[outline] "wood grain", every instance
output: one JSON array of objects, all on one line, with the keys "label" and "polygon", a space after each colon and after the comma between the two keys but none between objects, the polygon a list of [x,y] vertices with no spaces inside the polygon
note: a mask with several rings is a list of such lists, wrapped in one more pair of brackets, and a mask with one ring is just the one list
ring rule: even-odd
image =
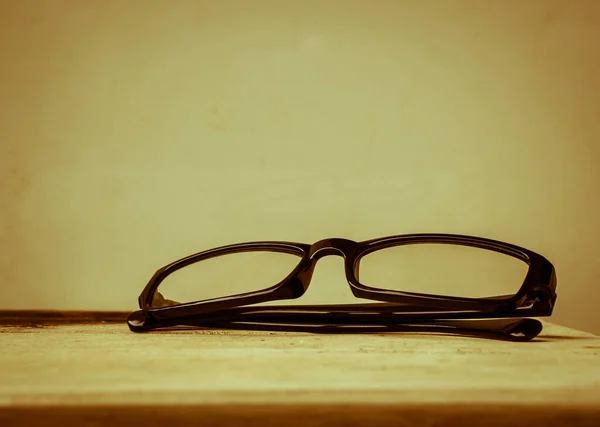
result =
[{"label": "wood grain", "polygon": [[202,426],[219,425],[436,425],[600,425],[600,337],[547,323],[541,336],[528,344],[428,334],[365,334],[321,335],[303,333],[188,330],[134,334],[122,322],[78,323],[59,321],[3,322],[0,315],[0,362],[0,425],[129,425],[142,423],[146,425],[189,425],[191,420]]}]

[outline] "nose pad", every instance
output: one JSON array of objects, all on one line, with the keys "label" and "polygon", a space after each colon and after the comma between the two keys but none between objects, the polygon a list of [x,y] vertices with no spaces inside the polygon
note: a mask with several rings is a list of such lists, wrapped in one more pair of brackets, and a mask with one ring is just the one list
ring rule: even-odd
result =
[{"label": "nose pad", "polygon": [[310,287],[302,297],[302,304],[340,304],[357,302],[348,284],[344,270],[344,260],[336,256],[320,260],[318,267],[316,267],[316,262],[312,262]]},{"label": "nose pad", "polygon": [[[287,288],[282,288],[283,298],[297,298],[304,295],[311,283],[314,271],[318,260],[329,255],[338,255],[345,259],[355,248],[357,243],[353,241],[345,239],[334,238],[332,239],[327,239],[317,242],[310,247],[308,259],[304,259],[300,271],[293,282],[289,282]],[[343,266],[341,272],[345,271]],[[288,295],[289,291],[292,295]]]}]

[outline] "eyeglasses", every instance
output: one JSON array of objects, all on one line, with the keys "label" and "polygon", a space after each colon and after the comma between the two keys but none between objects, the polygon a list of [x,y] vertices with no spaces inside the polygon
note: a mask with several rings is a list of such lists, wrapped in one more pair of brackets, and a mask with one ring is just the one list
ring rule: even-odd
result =
[{"label": "eyeglasses", "polygon": [[[194,254],[158,269],[137,299],[141,310],[129,314],[128,327],[135,332],[180,326],[213,328],[269,330],[297,330],[328,333],[341,332],[421,331],[492,337],[525,341],[534,338],[543,328],[539,320],[522,318],[551,316],[556,299],[556,276],[554,267],[545,257],[527,249],[507,243],[478,237],[448,234],[411,234],[393,236],[359,242],[338,238],[325,239],[312,244],[270,241],[245,243],[223,246]],[[344,258],[345,276],[354,297],[377,302],[333,305],[256,305],[269,302],[300,298],[308,289],[317,261],[327,255],[338,255]]]}]

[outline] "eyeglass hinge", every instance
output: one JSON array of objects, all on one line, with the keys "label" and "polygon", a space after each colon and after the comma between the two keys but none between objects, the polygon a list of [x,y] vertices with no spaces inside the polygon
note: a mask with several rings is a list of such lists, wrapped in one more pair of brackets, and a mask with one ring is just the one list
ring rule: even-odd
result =
[{"label": "eyeglass hinge", "polygon": [[552,311],[556,297],[557,296],[553,296],[549,289],[545,287],[537,286],[530,291],[525,297],[521,304],[519,305],[519,309],[524,310],[533,310],[538,311],[542,313],[545,312]]}]

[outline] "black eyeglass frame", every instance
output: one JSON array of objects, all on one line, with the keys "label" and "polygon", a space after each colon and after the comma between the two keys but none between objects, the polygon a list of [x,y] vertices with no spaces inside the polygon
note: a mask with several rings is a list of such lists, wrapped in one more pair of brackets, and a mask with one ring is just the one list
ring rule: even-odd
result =
[{"label": "black eyeglass frame", "polygon": [[[345,274],[352,292],[356,297],[393,304],[395,313],[405,313],[403,318],[414,321],[424,320],[515,317],[528,316],[551,316],[555,302],[557,281],[554,266],[543,256],[530,250],[511,244],[485,238],[454,234],[405,234],[357,242],[340,238],[325,239],[312,244],[278,241],[249,242],[218,247],[197,253],[176,261],[157,270],[138,298],[139,306],[150,323],[176,323],[177,319],[192,318],[250,305],[273,301],[300,298],[308,289],[317,260],[328,255],[339,255],[345,258]],[[462,245],[494,251],[517,258],[529,265],[523,284],[515,294],[482,298],[467,298],[388,290],[365,285],[359,282],[359,271],[360,259],[371,252],[395,246],[428,243]],[[171,274],[180,269],[195,263],[215,257],[249,251],[267,251],[293,254],[300,257],[299,263],[289,275],[277,284],[262,290],[200,301],[154,308],[152,302],[160,284]],[[304,306],[310,312],[311,306]]]}]

